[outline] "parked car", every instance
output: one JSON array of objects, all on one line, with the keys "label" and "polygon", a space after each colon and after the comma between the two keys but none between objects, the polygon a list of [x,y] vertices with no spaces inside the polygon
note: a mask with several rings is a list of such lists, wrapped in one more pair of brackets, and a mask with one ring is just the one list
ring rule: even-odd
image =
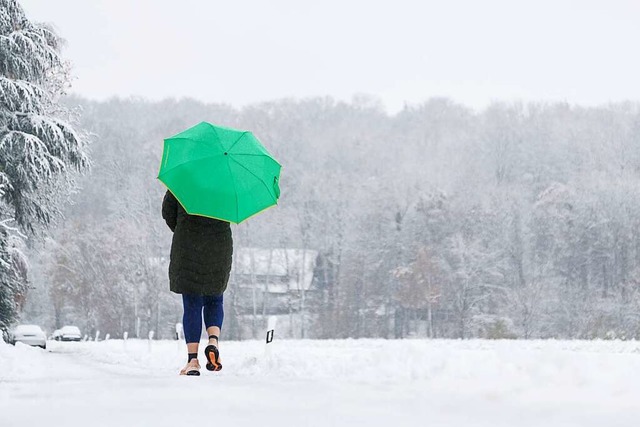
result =
[{"label": "parked car", "polygon": [[80,330],[77,326],[65,326],[60,329],[60,333],[59,338],[60,341],[82,341],[82,336]]},{"label": "parked car", "polygon": [[61,337],[61,331],[60,329],[56,329],[51,335],[49,338],[50,340],[54,340],[59,341]]},{"label": "parked car", "polygon": [[11,335],[11,343],[15,345],[16,342],[20,342],[29,345],[34,346],[38,346],[46,350],[46,336],[43,330],[39,326],[35,325],[18,325],[13,331]]}]

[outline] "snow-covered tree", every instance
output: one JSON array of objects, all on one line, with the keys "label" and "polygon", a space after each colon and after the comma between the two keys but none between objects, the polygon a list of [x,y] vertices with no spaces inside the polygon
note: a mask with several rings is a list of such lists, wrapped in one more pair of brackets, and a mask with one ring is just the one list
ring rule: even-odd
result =
[{"label": "snow-covered tree", "polygon": [[23,242],[20,235],[16,229],[8,225],[6,221],[0,221],[0,330],[6,330],[10,324],[12,319],[12,315],[24,301],[24,295],[26,291],[26,276],[28,264],[23,252]]},{"label": "snow-covered tree", "polygon": [[[73,183],[72,176],[89,165],[83,138],[65,120],[70,115],[58,102],[69,82],[69,67],[60,54],[61,39],[48,26],[29,22],[17,0],[0,0],[0,220],[4,224],[15,223],[23,232],[32,233],[40,226],[47,226],[59,211],[59,199]],[[0,322],[9,323],[15,314],[15,299],[24,289],[24,277],[21,286],[16,280],[16,272],[10,270],[15,263],[12,259],[8,237],[17,238],[18,234],[3,229],[0,240],[3,249],[0,253],[0,287],[4,301],[0,315]]]},{"label": "snow-covered tree", "polygon": [[421,247],[418,251],[415,261],[406,266],[399,267],[394,270],[395,277],[399,279],[400,283],[396,291],[395,297],[403,308],[407,308],[415,310],[426,309],[427,334],[430,338],[434,338],[433,317],[433,307],[437,302],[440,297],[441,287],[440,269],[437,258],[425,247]]}]

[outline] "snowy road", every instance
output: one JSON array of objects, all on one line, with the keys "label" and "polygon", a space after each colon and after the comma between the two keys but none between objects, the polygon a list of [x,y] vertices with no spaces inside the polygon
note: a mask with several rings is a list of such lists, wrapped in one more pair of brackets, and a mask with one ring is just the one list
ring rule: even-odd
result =
[{"label": "snowy road", "polygon": [[49,426],[174,426],[195,424],[241,426],[500,426],[637,426],[640,419],[640,344],[633,342],[493,341],[385,341],[381,340],[337,341],[275,341],[271,360],[264,358],[263,344],[258,342],[224,343],[222,350],[224,369],[219,373],[204,372],[202,377],[180,377],[175,374],[183,362],[183,349],[175,342],[113,341],[96,343],[51,343],[47,351],[20,346],[12,347],[0,343],[0,427],[26,426],[45,423]]}]

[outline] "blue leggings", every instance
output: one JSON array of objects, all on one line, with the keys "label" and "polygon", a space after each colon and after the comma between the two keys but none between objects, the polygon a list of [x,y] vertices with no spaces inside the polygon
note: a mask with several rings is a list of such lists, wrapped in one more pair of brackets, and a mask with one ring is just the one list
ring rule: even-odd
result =
[{"label": "blue leggings", "polygon": [[183,320],[183,324],[185,339],[187,343],[199,343],[202,332],[203,311],[204,313],[204,322],[207,328],[214,326],[221,328],[224,319],[223,300],[223,296],[207,296],[182,294],[184,311]]}]

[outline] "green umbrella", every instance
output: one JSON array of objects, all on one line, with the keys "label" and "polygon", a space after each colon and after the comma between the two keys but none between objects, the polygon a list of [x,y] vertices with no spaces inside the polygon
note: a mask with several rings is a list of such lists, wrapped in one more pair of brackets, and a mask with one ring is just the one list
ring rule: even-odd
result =
[{"label": "green umbrella", "polygon": [[251,132],[222,127],[203,122],[195,126],[164,140],[164,149],[158,179],[168,187],[189,214],[203,216],[238,223],[276,204],[280,194],[278,183],[281,166]]}]

